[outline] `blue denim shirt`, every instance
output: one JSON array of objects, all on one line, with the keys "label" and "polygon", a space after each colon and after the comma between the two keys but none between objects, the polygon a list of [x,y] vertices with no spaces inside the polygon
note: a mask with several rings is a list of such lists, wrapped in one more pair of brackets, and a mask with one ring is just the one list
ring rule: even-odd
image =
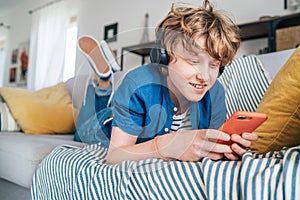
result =
[{"label": "blue denim shirt", "polygon": [[[122,83],[115,93],[112,101],[112,105],[114,117],[112,122],[112,126],[117,126],[129,134],[134,136],[138,136],[137,143],[140,143],[154,138],[155,136],[169,133],[172,124],[173,118],[177,111],[176,105],[172,102],[167,85],[165,76],[160,73],[158,67],[151,64],[139,67],[127,73]],[[225,94],[223,87],[217,80],[213,87],[205,95],[201,101],[193,103],[190,107],[190,118],[192,125],[192,129],[204,129],[211,128],[218,129],[225,120],[226,115]]]}]

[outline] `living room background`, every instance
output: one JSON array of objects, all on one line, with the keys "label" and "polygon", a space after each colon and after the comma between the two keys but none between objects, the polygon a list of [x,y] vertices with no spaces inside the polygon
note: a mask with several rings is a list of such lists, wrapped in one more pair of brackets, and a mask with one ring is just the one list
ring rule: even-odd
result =
[{"label": "living room background", "polygon": [[[69,17],[76,16],[77,20],[78,36],[85,35],[91,35],[99,40],[104,39],[104,32],[105,26],[117,23],[118,27],[117,32],[118,36],[116,40],[109,43],[112,49],[116,51],[119,62],[122,47],[139,44],[143,35],[145,20],[145,16],[148,12],[149,37],[150,41],[154,40],[154,28],[166,14],[173,2],[179,2],[172,0],[166,0],[162,1],[156,0],[151,1],[139,0],[124,1],[116,0],[107,1],[101,0],[65,0],[68,6],[68,13]],[[19,48],[20,44],[29,40],[31,27],[32,17],[28,12],[53,1],[51,0],[27,0],[19,3],[15,9],[0,13],[0,22],[4,24],[0,28],[0,86],[16,86],[15,83],[10,83],[9,78],[10,70],[12,66],[11,63],[12,53],[14,49]],[[292,11],[288,9],[284,9],[284,0],[251,0],[213,0],[216,9],[224,10],[234,17],[237,24],[258,20],[261,16],[274,16],[288,14],[296,11]],[[243,42],[237,56],[241,56],[247,54],[257,54],[258,50],[267,46],[267,39],[258,39],[247,42]],[[126,61],[124,64],[124,71],[141,64],[140,57],[126,53]],[[84,57],[77,51],[76,59],[75,74],[84,72]],[[184,2],[200,5],[202,2],[198,0],[188,0]]]}]

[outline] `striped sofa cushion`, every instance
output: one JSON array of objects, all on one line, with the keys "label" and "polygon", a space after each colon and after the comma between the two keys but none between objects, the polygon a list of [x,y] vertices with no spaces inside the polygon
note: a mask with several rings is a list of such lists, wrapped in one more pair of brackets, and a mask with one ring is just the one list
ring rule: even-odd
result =
[{"label": "striped sofa cushion", "polygon": [[11,114],[5,102],[0,102],[0,131],[19,131],[20,129],[17,123]]},{"label": "striped sofa cushion", "polygon": [[204,158],[202,162],[188,162],[174,161],[166,162],[161,159],[147,159],[139,161],[125,161],[117,165],[113,165],[105,164],[106,149],[99,145],[95,144],[79,148],[66,145],[58,147],[44,159],[38,167],[34,174],[31,190],[32,200],[49,199],[72,199],[76,200],[89,199],[112,199],[116,200],[133,199],[206,199],[213,200],[258,199],[300,199],[300,191],[300,146],[288,149],[284,149],[278,152],[272,152],[265,154],[254,154],[249,151],[238,161],[232,161],[224,160],[214,161],[208,158]]},{"label": "striped sofa cushion", "polygon": [[245,57],[234,59],[232,63],[228,66],[226,66],[222,74],[219,78],[219,80],[223,86],[225,91],[226,97],[225,96],[227,111],[227,118],[232,115],[236,111],[241,110],[254,112],[267,89],[271,81],[261,63],[258,58],[254,55],[250,55]]}]

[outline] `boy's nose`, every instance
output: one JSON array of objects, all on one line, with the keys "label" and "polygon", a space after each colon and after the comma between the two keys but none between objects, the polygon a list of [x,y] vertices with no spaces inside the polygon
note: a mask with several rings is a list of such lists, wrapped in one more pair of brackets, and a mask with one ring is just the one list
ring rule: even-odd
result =
[{"label": "boy's nose", "polygon": [[208,67],[201,66],[203,67],[198,66],[196,67],[194,67],[196,71],[197,75],[196,75],[198,79],[208,80],[209,76],[209,71]]}]

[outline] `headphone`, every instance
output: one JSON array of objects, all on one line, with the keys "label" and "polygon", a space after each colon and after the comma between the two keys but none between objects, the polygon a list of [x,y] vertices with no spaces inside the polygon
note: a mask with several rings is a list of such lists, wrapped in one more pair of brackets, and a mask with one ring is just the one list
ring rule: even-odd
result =
[{"label": "headphone", "polygon": [[160,26],[157,33],[157,39],[153,47],[150,52],[150,59],[152,63],[163,65],[168,65],[170,60],[170,57],[164,47],[161,45],[164,38],[164,32],[161,26]]},{"label": "headphone", "polygon": [[[160,26],[157,33],[157,38],[155,43],[153,47],[150,52],[150,57],[151,63],[167,66],[169,64],[170,58],[170,57],[164,47],[161,45],[163,41],[164,37],[164,32],[162,26]],[[224,66],[220,66],[219,68],[219,72],[218,77],[222,74],[225,68]]]}]

